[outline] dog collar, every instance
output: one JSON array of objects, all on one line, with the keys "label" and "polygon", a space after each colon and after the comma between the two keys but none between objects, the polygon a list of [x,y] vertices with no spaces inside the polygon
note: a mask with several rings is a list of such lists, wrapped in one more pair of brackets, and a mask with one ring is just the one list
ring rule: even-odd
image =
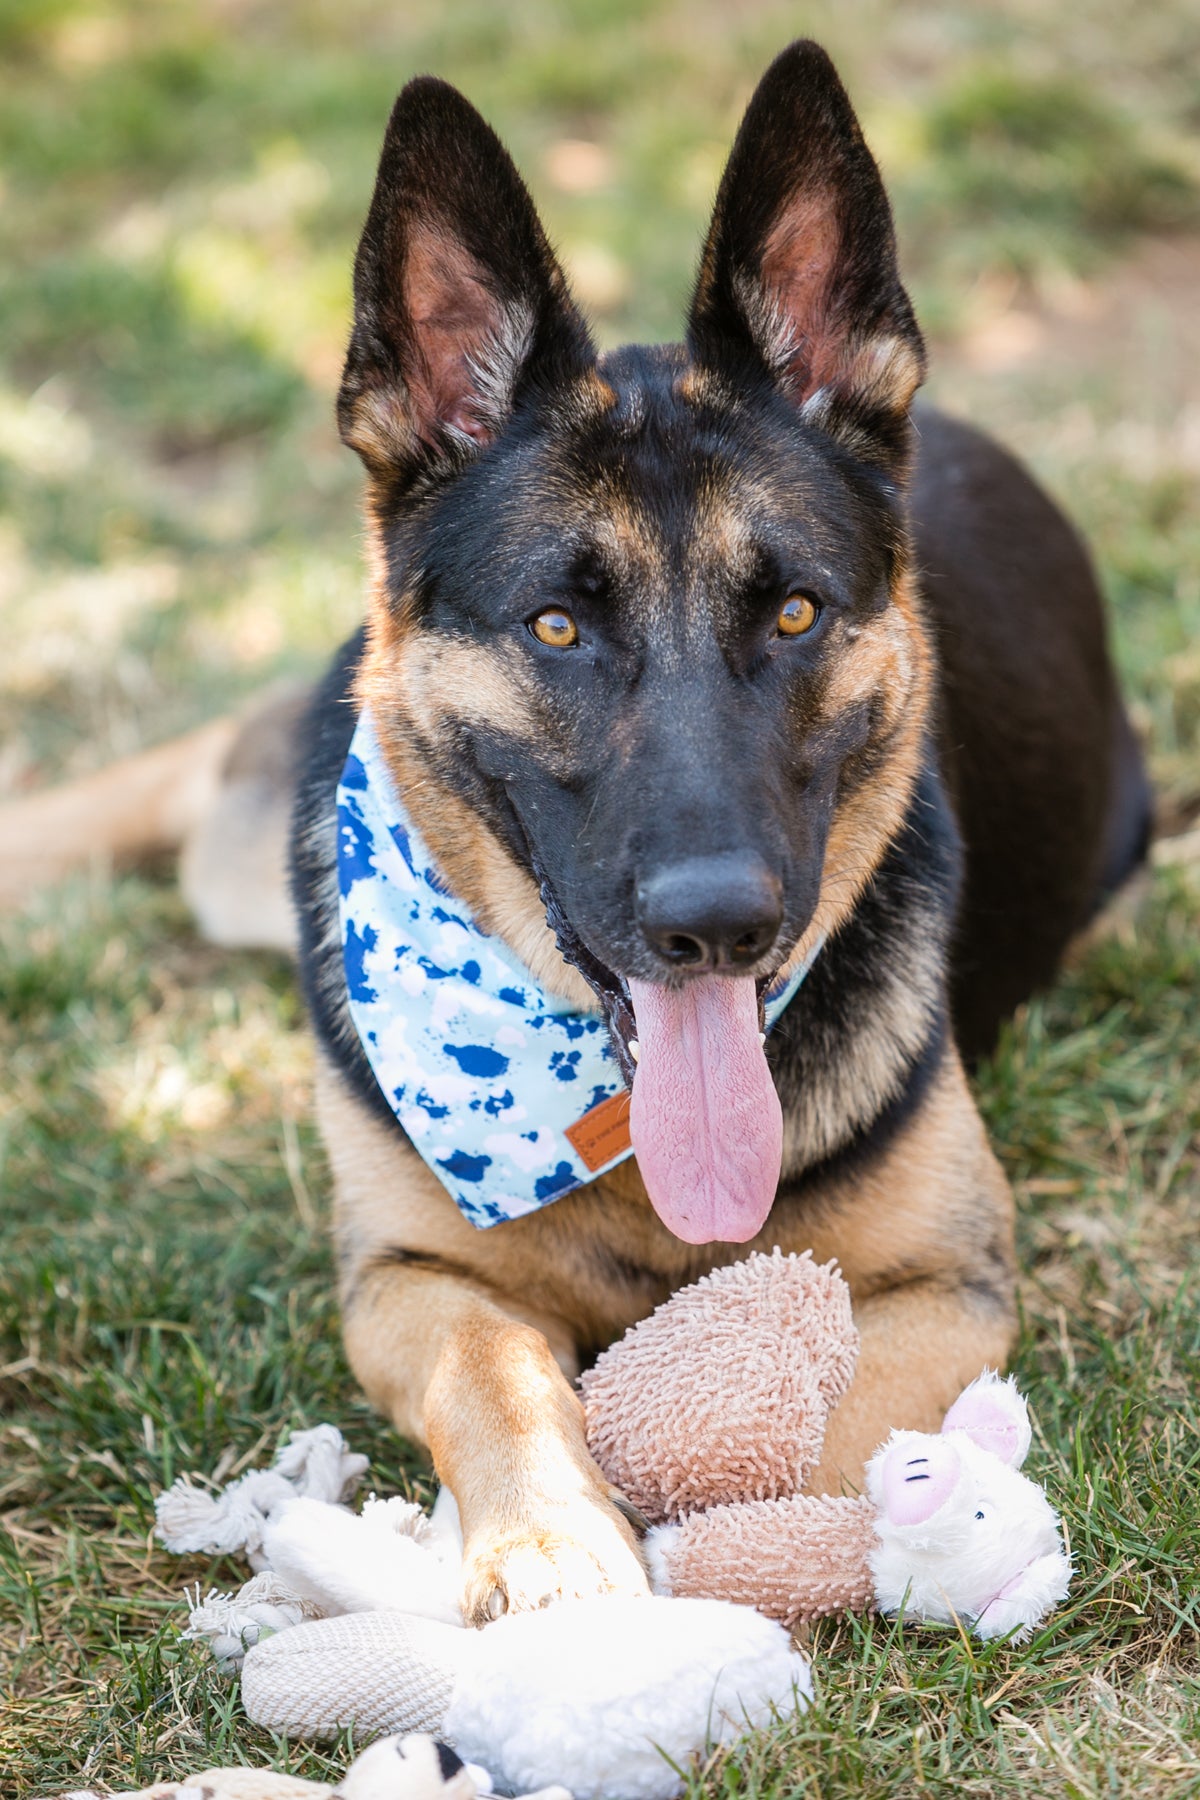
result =
[{"label": "dog collar", "polygon": [[[485,1228],[536,1211],[630,1157],[627,1095],[601,1011],[582,1010],[546,989],[501,940],[482,931],[441,879],[393,784],[366,710],[361,712],[337,790],[339,898],[344,966],[350,1012],[379,1087],[412,1144],[474,1227]],[[820,948],[819,943],[802,966],[764,1000],[768,1031],[796,993]]]}]

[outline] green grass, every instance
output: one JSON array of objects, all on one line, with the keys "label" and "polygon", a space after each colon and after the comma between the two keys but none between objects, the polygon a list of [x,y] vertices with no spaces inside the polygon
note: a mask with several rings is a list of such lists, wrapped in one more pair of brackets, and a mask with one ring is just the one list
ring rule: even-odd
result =
[{"label": "green grass", "polygon": [[[913,289],[938,338],[934,393],[1000,430],[1068,502],[1093,544],[1112,605],[1115,639],[1169,818],[1186,824],[1200,794],[1200,494],[1193,422],[1200,354],[1188,281],[1177,299],[1146,275],[1147,236],[1197,224],[1195,17],[1186,0],[1130,13],[1090,0],[1054,15],[1011,0],[975,6],[640,4],[628,0],[190,6],[172,0],[4,0],[0,39],[0,789],[18,790],[168,735],[281,674],[312,672],[361,608],[356,471],[330,426],[354,243],[391,94],[414,71],[431,68],[462,84],[512,143],[605,339],[674,334],[723,151],[757,71],[799,29],[827,41],[848,76],[893,189]],[[218,1761],[269,1762],[319,1775],[341,1759],[266,1741],[178,1626],[183,1582],[237,1582],[234,1565],[164,1556],[150,1539],[153,1494],[180,1471],[265,1458],[290,1427],[332,1418],[369,1454],[378,1488],[426,1493],[424,1466],[364,1406],[340,1351],[324,1228],[328,1181],[309,1117],[310,1053],[291,971],[274,959],[223,954],[197,941],[167,874],[111,879],[97,871],[0,925],[0,1794],[51,1794],[90,1779],[127,1787]],[[1156,872],[1144,908],[1015,1023],[978,1085],[987,1121],[1020,1197],[1024,1324],[1015,1367],[1036,1409],[1035,1468],[1062,1509],[1079,1570],[1070,1606],[1021,1650],[849,1619],[813,1635],[819,1704],[695,1775],[696,1796],[1200,1795],[1200,1156],[1200,879],[1194,866]],[[563,140],[591,143],[591,185],[564,177]]]}]

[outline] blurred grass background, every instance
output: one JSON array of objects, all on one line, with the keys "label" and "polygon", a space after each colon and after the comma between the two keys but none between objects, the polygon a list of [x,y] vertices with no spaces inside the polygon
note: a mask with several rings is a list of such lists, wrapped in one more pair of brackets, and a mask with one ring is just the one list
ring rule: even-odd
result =
[{"label": "blurred grass background", "polygon": [[[1135,712],[1147,736],[1170,841],[1140,909],[1017,1022],[979,1085],[986,1116],[1021,1199],[1026,1323],[1017,1367],[1037,1410],[1036,1468],[1063,1509],[1080,1570],[1073,1605],[1030,1647],[1008,1650],[852,1622],[818,1635],[819,1707],[694,1776],[696,1795],[1200,1794],[1200,1293],[1200,1049],[1200,844],[1200,19],[1194,1],[952,4],[604,0],[412,1],[0,1],[0,796],[90,768],[208,717],[275,678],[312,673],[361,611],[358,473],[332,430],[331,403],[347,328],[350,263],[390,99],[410,74],[431,69],[463,86],[513,148],[604,341],[675,335],[724,152],[757,74],[792,35],[817,35],[840,62],[895,198],[905,266],[934,346],[932,396],[998,431],[1066,502],[1095,547]],[[196,940],[169,879],[94,871],[0,925],[0,1790],[21,1797],[104,1779],[123,1787],[222,1760],[337,1767],[252,1731],[230,1691],[176,1635],[182,1580],[236,1582],[237,1570],[154,1552],[150,1496],[179,1471],[264,1458],[288,1426],[333,1417],[372,1455],[375,1482],[422,1491],[423,1468],[362,1405],[342,1361],[322,1227],[327,1182],[308,1117],[309,1052],[290,969],[275,960],[216,951]]]}]

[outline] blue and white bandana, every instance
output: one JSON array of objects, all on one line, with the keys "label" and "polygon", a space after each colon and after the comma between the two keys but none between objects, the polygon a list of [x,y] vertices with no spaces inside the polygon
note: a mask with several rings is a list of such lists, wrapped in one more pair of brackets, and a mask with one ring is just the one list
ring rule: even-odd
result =
[{"label": "blue and white bandana", "polygon": [[[535,1211],[610,1169],[632,1154],[621,1107],[587,1117],[625,1090],[599,1004],[587,1012],[546,990],[500,939],[482,932],[440,878],[395,789],[366,710],[358,722],[337,791],[339,892],[344,962],[350,1011],[378,1084],[409,1139],[473,1225],[482,1229]],[[799,989],[817,950],[764,1005],[768,1030]]]}]

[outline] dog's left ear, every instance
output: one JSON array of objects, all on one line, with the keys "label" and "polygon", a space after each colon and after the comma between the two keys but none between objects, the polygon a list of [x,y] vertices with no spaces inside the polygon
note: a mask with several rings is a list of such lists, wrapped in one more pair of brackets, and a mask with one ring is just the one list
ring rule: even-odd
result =
[{"label": "dog's left ear", "polygon": [[891,211],[877,167],[866,145],[851,104],[828,56],[813,42],[801,39],[782,52],[761,80],[739,130],[720,186],[689,318],[689,340],[697,363],[738,376],[766,371],[811,422],[849,442],[859,453],[900,473],[908,448],[908,407],[924,373],[924,345],[899,274]]}]

